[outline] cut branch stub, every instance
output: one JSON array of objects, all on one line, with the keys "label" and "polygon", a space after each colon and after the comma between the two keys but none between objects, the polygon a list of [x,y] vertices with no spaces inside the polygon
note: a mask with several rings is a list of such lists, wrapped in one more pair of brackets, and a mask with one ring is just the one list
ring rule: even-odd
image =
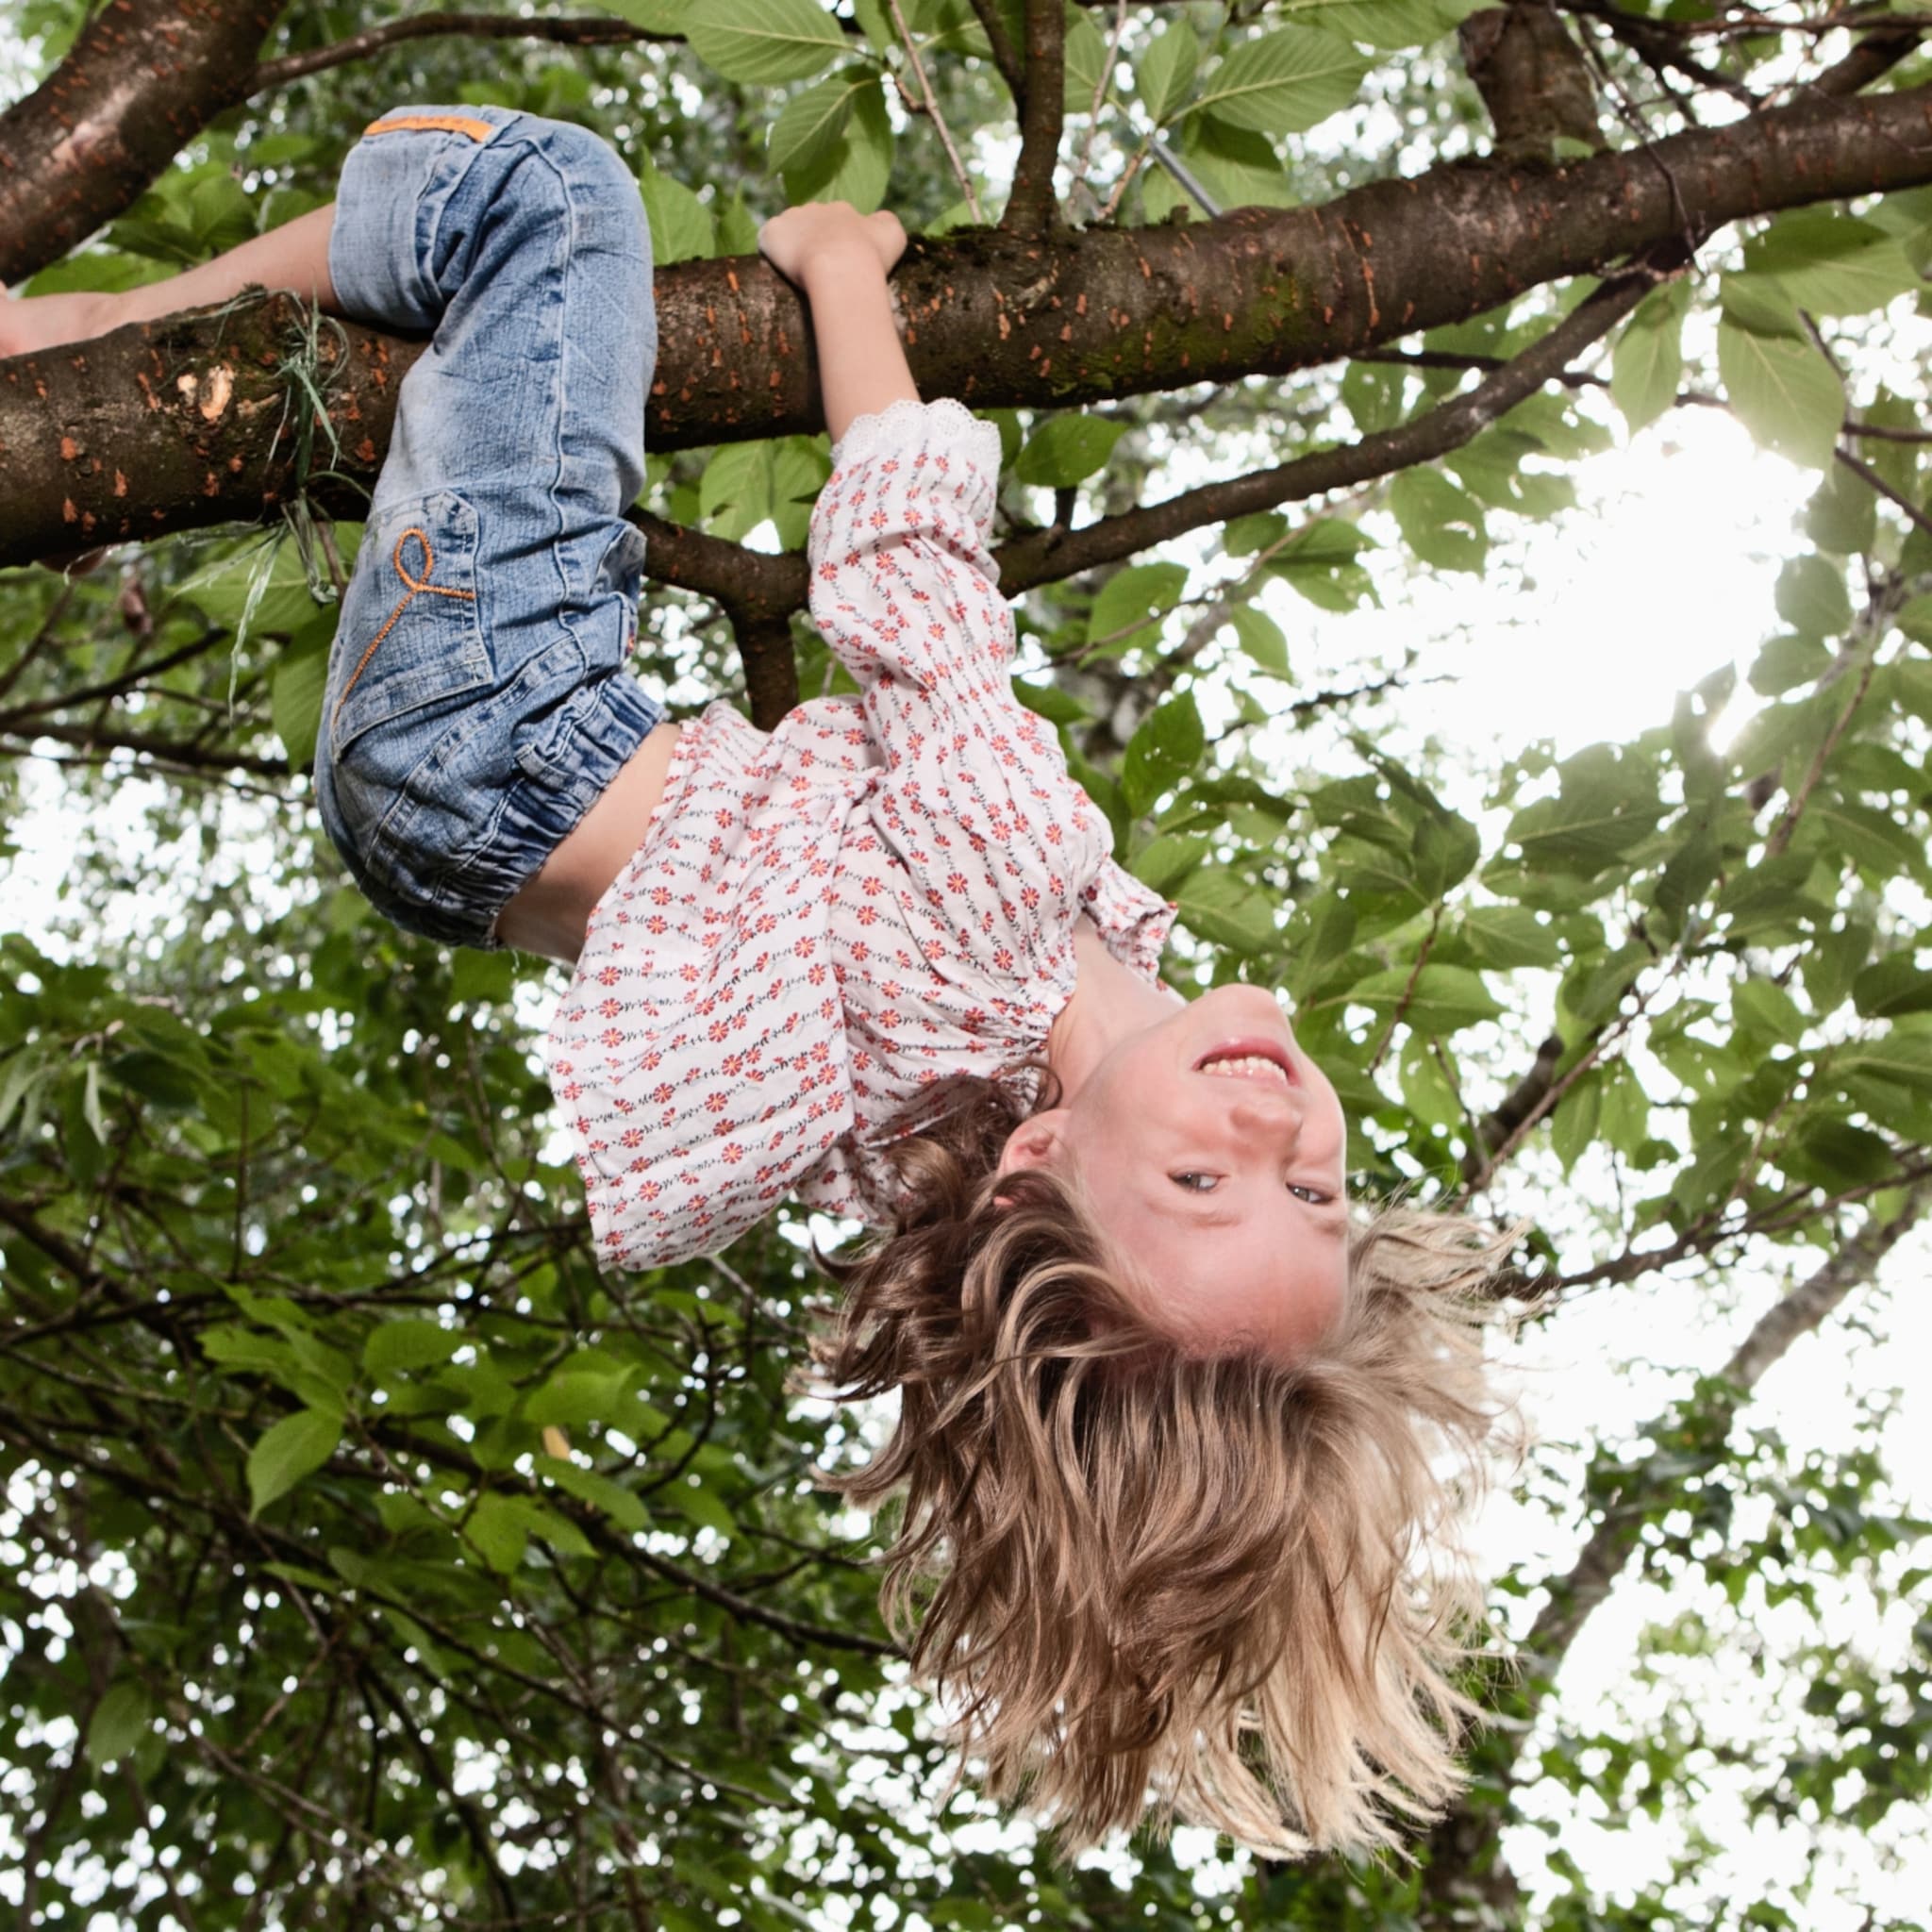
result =
[{"label": "cut branch stub", "polygon": [[0,282],[15,282],[67,253],[106,222],[123,212],[216,116],[247,97],[261,44],[284,7],[281,0],[111,0],[96,15],[46,82],[0,114]]}]

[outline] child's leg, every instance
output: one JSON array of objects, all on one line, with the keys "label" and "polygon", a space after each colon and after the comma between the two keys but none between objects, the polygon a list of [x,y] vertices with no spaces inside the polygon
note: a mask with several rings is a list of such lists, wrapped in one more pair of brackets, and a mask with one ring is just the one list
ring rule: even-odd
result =
[{"label": "child's leg", "polygon": [[402,384],[395,423],[332,652],[315,773],[323,821],[373,901],[401,924],[456,943],[494,944],[496,917],[622,770],[663,713],[625,671],[644,553],[641,534],[621,515],[641,487],[644,398],[656,350],[648,235],[635,181],[601,140],[580,128],[495,108],[407,108],[374,124],[344,163],[325,264],[340,313],[435,332]]}]

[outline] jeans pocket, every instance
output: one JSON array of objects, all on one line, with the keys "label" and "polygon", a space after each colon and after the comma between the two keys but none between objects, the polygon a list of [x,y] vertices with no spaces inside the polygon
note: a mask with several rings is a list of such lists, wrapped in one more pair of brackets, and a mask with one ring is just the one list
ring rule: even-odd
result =
[{"label": "jeans pocket", "polygon": [[345,816],[370,829],[388,813],[410,774],[452,730],[452,715],[466,695],[493,683],[479,605],[477,513],[472,504],[453,491],[444,491],[382,508],[367,524],[355,574],[345,594],[325,696],[324,736]]}]

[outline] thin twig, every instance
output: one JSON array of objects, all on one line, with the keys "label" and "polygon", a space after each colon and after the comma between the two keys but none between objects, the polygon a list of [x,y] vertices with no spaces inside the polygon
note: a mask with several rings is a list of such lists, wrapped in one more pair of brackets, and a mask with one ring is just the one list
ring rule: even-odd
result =
[{"label": "thin twig", "polygon": [[984,219],[973,183],[961,161],[947,125],[940,110],[915,41],[905,19],[900,0],[887,0],[892,19],[921,89],[922,100],[920,110],[925,114],[936,129],[955,175],[962,190],[974,225],[984,225]]},{"label": "thin twig", "polygon": [[480,39],[525,39],[575,46],[649,42],[682,42],[684,35],[648,31],[609,16],[575,17],[552,20],[441,10],[393,21],[322,48],[260,64],[243,87],[248,97],[281,88],[301,77],[371,57],[398,42],[435,37],[458,36]]}]

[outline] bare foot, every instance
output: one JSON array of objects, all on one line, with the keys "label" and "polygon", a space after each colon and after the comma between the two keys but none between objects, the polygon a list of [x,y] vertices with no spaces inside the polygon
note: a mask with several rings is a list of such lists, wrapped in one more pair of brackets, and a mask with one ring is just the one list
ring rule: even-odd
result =
[{"label": "bare foot", "polygon": [[69,342],[85,341],[108,332],[118,324],[117,298],[109,292],[76,291],[16,298],[0,291],[0,359],[42,351]]}]

